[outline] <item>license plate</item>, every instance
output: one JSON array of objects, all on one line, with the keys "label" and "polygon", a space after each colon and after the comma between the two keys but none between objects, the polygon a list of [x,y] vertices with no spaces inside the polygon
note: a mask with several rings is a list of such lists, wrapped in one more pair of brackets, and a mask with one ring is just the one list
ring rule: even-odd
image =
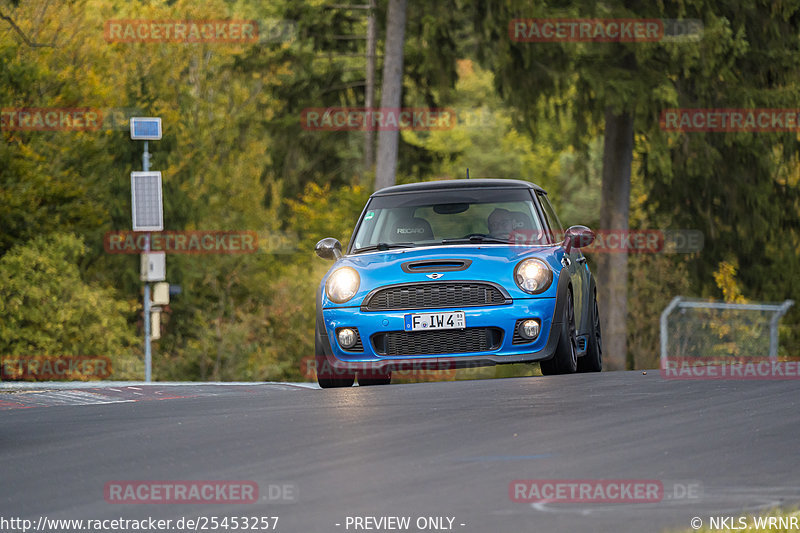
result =
[{"label": "license plate", "polygon": [[450,329],[465,329],[465,313],[462,311],[455,312],[435,313],[427,313],[407,314],[404,316],[405,322],[405,331],[433,330]]}]

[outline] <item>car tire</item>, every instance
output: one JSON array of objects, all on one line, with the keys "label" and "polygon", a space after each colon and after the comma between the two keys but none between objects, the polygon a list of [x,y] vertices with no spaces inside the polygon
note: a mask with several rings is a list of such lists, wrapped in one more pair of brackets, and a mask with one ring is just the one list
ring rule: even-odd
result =
[{"label": "car tire", "polygon": [[386,372],[378,372],[358,373],[358,386],[364,386],[387,385],[391,383],[391,371]]},{"label": "car tire", "polygon": [[322,348],[319,331],[317,330],[315,336],[315,354],[317,381],[320,387],[324,389],[329,388],[351,387],[355,382],[355,373],[345,373],[333,369],[327,359]]},{"label": "car tire", "polygon": [[593,302],[591,318],[592,329],[589,336],[586,355],[578,359],[577,368],[578,372],[598,372],[602,371],[602,337],[598,307],[595,294]]},{"label": "car tire", "polygon": [[566,300],[563,309],[562,326],[555,352],[552,358],[548,360],[540,362],[540,367],[543,375],[571,374],[577,371],[577,341],[572,296],[571,291],[568,291]]}]

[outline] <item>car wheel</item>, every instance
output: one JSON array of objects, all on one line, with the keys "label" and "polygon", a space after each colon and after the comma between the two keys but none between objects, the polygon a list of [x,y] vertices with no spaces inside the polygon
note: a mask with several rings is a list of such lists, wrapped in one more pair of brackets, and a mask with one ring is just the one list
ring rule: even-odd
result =
[{"label": "car wheel", "polygon": [[543,375],[550,375],[574,373],[577,368],[577,340],[572,298],[571,292],[568,292],[566,301],[564,307],[561,331],[554,355],[550,360],[540,362],[540,367]]},{"label": "car wheel", "polygon": [[358,385],[361,386],[388,385],[391,381],[391,371],[386,372],[374,372],[358,373]]},{"label": "car wheel", "polygon": [[315,355],[317,380],[320,387],[324,389],[328,388],[351,387],[355,380],[355,373],[348,373],[333,369],[324,354],[322,347],[318,329],[315,336]]},{"label": "car wheel", "polygon": [[592,331],[590,332],[586,354],[582,357],[578,359],[578,372],[598,372],[602,371],[602,339],[600,321],[596,295],[593,300],[592,317]]}]

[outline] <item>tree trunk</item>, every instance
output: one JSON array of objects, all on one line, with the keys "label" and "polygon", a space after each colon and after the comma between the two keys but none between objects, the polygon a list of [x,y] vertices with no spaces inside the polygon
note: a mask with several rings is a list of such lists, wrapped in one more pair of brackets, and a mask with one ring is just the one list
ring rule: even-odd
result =
[{"label": "tree trunk", "polygon": [[[602,193],[600,217],[600,230],[627,232],[629,227],[630,183],[633,146],[633,115],[629,111],[616,115],[610,107],[605,110],[605,132],[602,177]],[[598,253],[597,292],[603,338],[603,357],[606,369],[617,370],[626,368],[627,312],[627,293],[628,271],[627,252]]]},{"label": "tree trunk", "polygon": [[[376,20],[375,12],[376,8],[376,0],[369,0],[369,6],[370,10],[368,15],[367,30],[366,57],[366,83],[365,106],[370,111],[374,106],[374,91],[375,77],[376,55],[376,43],[377,39]],[[374,132],[371,128],[367,128],[365,135],[365,141],[364,162],[365,172],[371,172],[374,162],[374,151],[373,146]]]},{"label": "tree trunk", "polygon": [[[396,109],[400,107],[401,103],[403,76],[403,56],[406,9],[407,0],[389,0],[385,46],[381,99],[381,109]],[[397,129],[379,132],[376,170],[375,191],[395,184],[395,177],[398,154],[399,133]]]}]

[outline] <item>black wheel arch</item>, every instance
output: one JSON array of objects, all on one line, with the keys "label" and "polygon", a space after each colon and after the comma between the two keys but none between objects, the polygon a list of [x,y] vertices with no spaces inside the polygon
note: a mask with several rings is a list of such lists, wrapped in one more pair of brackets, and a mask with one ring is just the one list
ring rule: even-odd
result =
[{"label": "black wheel arch", "polygon": [[589,290],[588,292],[589,298],[586,302],[586,308],[582,314],[586,319],[583,324],[579,325],[577,329],[577,336],[589,335],[593,333],[593,324],[590,318],[593,312],[593,303],[596,299],[596,286],[594,276],[590,276],[589,281]]},{"label": "black wheel arch", "polygon": [[317,355],[331,356],[333,352],[331,346],[327,331],[324,325],[323,313],[321,305],[321,299],[323,287],[321,283],[317,290],[316,299],[316,310],[315,335],[322,353]]},{"label": "black wheel arch", "polygon": [[572,285],[568,269],[562,268],[559,274],[556,296],[556,302],[552,321],[553,325],[562,323],[563,309],[566,301],[572,289]]}]

